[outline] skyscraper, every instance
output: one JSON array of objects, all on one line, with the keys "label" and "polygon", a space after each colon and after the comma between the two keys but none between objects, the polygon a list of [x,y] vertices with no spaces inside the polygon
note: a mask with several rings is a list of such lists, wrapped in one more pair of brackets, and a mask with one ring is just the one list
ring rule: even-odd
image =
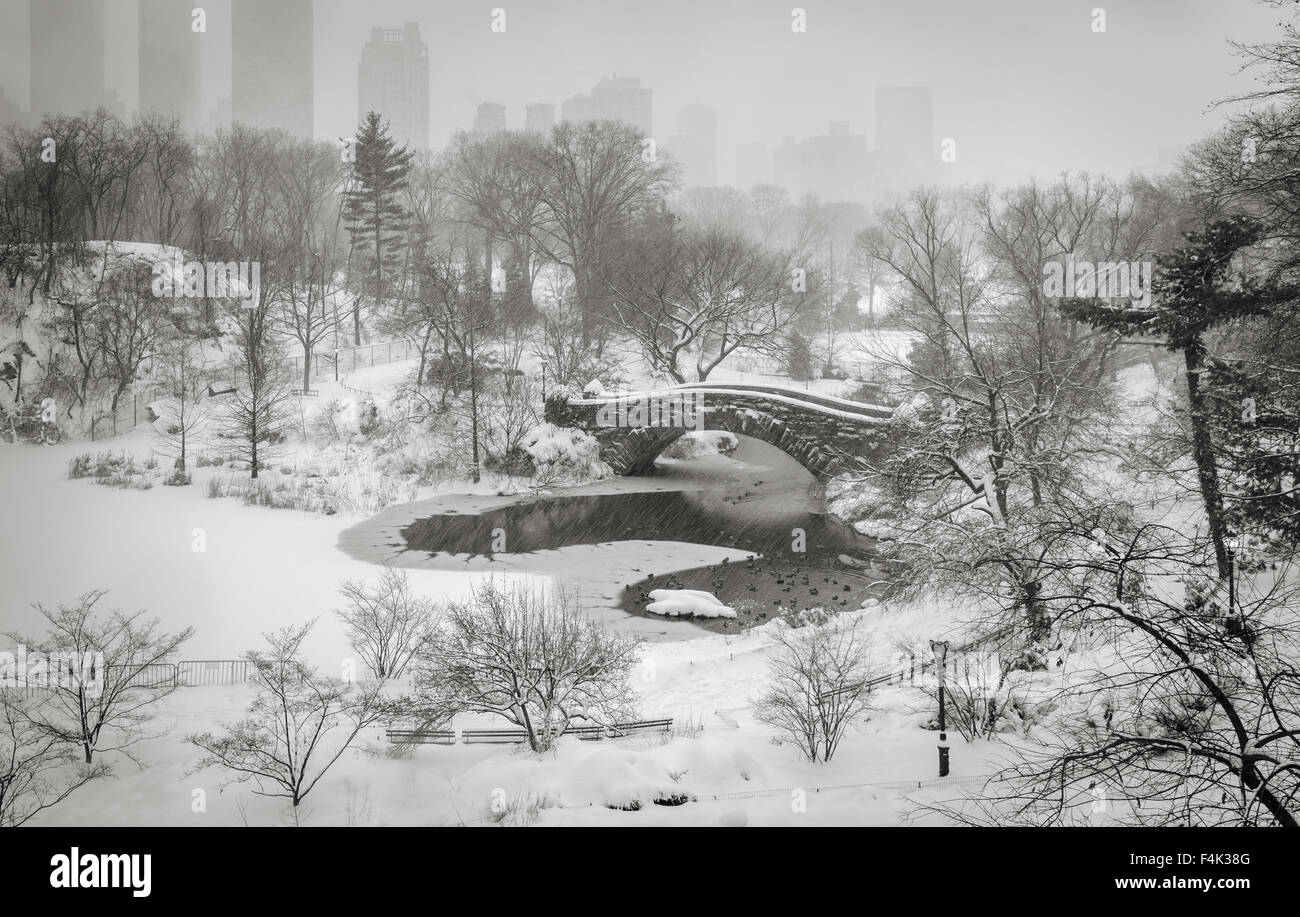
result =
[{"label": "skyscraper", "polygon": [[363,49],[358,70],[358,122],[362,121],[368,112],[374,110],[389,120],[391,136],[399,143],[423,149],[429,145],[429,103],[430,81],[428,46],[420,39],[418,23],[405,23],[402,29],[372,28],[370,39]]},{"label": "skyscraper", "polygon": [[685,184],[711,187],[717,184],[717,116],[714,108],[700,103],[692,103],[681,110],[678,121],[678,133],[670,139],[668,146],[683,166]]},{"label": "skyscraper", "polygon": [[505,106],[499,103],[485,102],[478,105],[473,124],[473,132],[477,134],[488,134],[505,131],[507,126],[506,121]]},{"label": "skyscraper", "polygon": [[139,107],[142,112],[156,112],[179,117],[185,131],[196,131],[200,126],[200,47],[202,35],[192,30],[192,3],[187,0],[140,0],[138,61],[139,73]]},{"label": "skyscraper", "polygon": [[550,134],[555,122],[555,113],[554,106],[548,102],[526,105],[525,126],[525,131],[546,134]]},{"label": "skyscraper", "polygon": [[850,133],[849,121],[830,122],[828,133],[806,139],[799,144],[800,173],[802,178],[800,194],[815,194],[824,201],[863,201],[867,199],[870,185],[869,176],[870,163],[866,135]]},{"label": "skyscraper", "polygon": [[875,94],[875,152],[884,183],[897,187],[930,181],[937,170],[937,151],[934,134],[933,100],[930,88],[923,86],[877,87]]},{"label": "skyscraper", "polygon": [[30,91],[32,116],[35,120],[47,113],[74,114],[99,107],[105,100],[105,29],[103,0],[30,0]]},{"label": "skyscraper", "polygon": [[574,96],[562,103],[562,120],[574,122],[605,119],[619,120],[637,127],[648,136],[653,135],[652,90],[641,87],[639,79],[613,76],[599,81],[591,94]]},{"label": "skyscraper", "polygon": [[780,145],[773,150],[773,183],[786,189],[792,199],[797,199],[802,195],[803,187],[802,167],[799,144],[791,137],[785,137]]},{"label": "skyscraper", "polygon": [[772,181],[771,168],[767,147],[760,143],[750,143],[738,146],[736,152],[736,187],[743,191],[748,191],[757,185],[770,183]]},{"label": "skyscraper", "polygon": [[282,127],[297,135],[308,137],[313,136],[313,0],[232,0],[232,117],[234,121],[257,127]]}]

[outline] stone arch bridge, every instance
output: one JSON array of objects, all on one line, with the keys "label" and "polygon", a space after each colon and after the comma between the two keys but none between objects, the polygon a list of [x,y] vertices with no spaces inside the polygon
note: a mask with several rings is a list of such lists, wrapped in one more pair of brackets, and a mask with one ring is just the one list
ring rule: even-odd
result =
[{"label": "stone arch bridge", "polygon": [[575,398],[559,396],[546,401],[546,419],[558,425],[582,429],[600,441],[602,459],[618,474],[643,474],[651,469],[657,456],[671,443],[691,430],[720,430],[764,440],[787,453],[823,482],[877,457],[884,446],[892,408],[825,396],[794,388],[760,384],[695,382],[655,390]]}]

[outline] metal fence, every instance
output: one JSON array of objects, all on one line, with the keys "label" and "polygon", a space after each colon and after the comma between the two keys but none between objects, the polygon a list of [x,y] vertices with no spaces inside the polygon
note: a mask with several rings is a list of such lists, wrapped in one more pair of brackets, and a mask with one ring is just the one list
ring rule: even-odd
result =
[{"label": "metal fence", "polygon": [[177,663],[180,686],[199,686],[237,684],[249,681],[252,673],[248,661],[240,659],[226,660],[186,660]]},{"label": "metal fence", "polygon": [[[251,669],[247,660],[237,659],[219,660],[190,660],[139,665],[121,664],[108,666],[106,682],[110,684],[114,683],[115,669],[117,678],[123,678],[122,670],[131,670],[125,687],[152,688],[169,688],[199,686],[239,684],[250,680]],[[43,676],[34,681],[20,679],[16,689],[29,696],[42,690],[49,690],[48,679]],[[0,678],[0,686],[5,686],[5,680]]]}]

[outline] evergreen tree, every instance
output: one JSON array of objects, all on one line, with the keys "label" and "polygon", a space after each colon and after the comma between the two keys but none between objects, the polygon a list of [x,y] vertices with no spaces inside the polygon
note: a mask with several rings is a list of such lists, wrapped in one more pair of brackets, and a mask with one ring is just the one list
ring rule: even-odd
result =
[{"label": "evergreen tree", "polygon": [[1183,354],[1193,455],[1219,576],[1228,577],[1230,570],[1227,542],[1229,524],[1216,448],[1212,371],[1218,362],[1210,353],[1207,334],[1229,323],[1268,315],[1271,309],[1293,295],[1269,281],[1261,283],[1243,275],[1231,276],[1234,257],[1263,238],[1262,224],[1249,216],[1240,215],[1209,222],[1202,232],[1187,233],[1187,245],[1157,259],[1151,307],[1118,307],[1103,299],[1069,299],[1062,302],[1064,314],[1095,327],[1109,329],[1124,335],[1159,338],[1167,349]]},{"label": "evergreen tree", "polygon": [[[1225,517],[1235,531],[1257,535],[1267,546],[1300,544],[1300,364],[1276,351],[1296,348],[1295,330],[1292,326],[1290,339],[1249,341],[1238,359],[1213,363],[1208,376],[1213,398],[1216,445],[1225,477]],[[1280,332],[1276,322],[1268,322],[1260,338]]]},{"label": "evergreen tree", "polygon": [[814,379],[812,350],[809,340],[803,335],[796,331],[790,333],[787,337],[787,347],[785,353],[786,372],[794,381],[810,381]]},{"label": "evergreen tree", "polygon": [[[413,154],[404,146],[398,146],[389,133],[388,125],[377,112],[370,111],[358,128],[354,149],[355,156],[350,183],[344,194],[344,220],[355,245],[371,256],[370,292],[377,306],[385,295],[388,270],[395,268],[399,261],[402,238],[409,216],[401,202],[411,168]],[[360,345],[360,297],[353,306],[354,342]]]}]

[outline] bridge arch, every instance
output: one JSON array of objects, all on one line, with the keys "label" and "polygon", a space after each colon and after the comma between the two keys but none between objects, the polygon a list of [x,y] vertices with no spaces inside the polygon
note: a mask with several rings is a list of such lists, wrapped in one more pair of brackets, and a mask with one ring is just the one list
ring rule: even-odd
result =
[{"label": "bridge arch", "polygon": [[693,383],[656,390],[577,398],[561,397],[547,401],[546,418],[557,425],[581,428],[599,440],[602,458],[618,474],[645,474],[665,448],[689,430],[720,430],[759,439],[781,449],[823,482],[876,457],[884,445],[891,408],[854,402],[785,387],[734,383]]}]

